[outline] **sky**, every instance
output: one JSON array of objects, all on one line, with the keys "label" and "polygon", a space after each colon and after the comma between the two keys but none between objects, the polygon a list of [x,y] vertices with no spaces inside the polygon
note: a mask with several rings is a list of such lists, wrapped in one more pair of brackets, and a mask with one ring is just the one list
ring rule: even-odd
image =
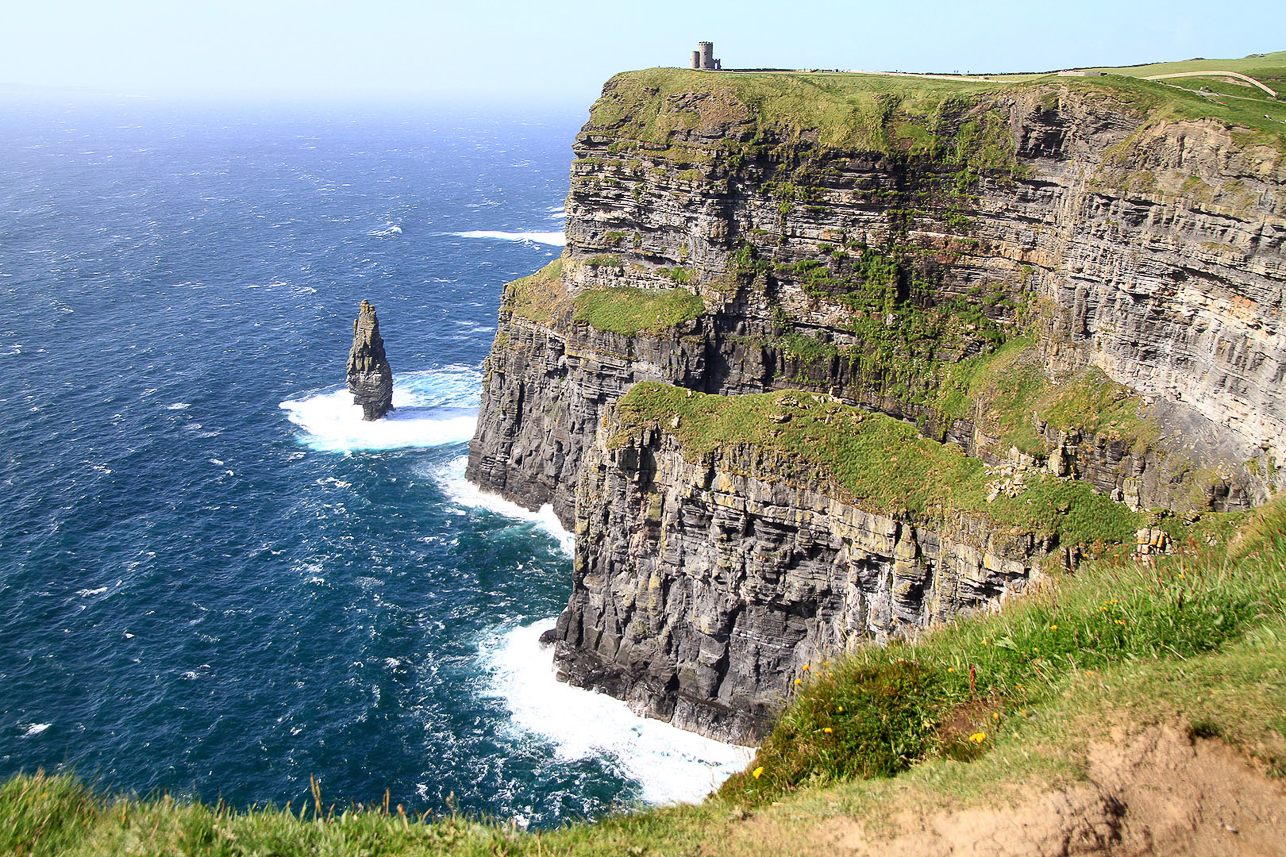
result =
[{"label": "sky", "polygon": [[890,0],[879,2],[760,0],[647,0],[643,2],[500,0],[311,0],[0,0],[0,90],[41,96],[70,90],[181,101],[389,103],[483,103],[536,106],[588,105],[613,72],[686,63],[698,40],[711,40],[725,67],[771,67],[963,72],[1041,71],[1076,66],[1115,65],[1204,57],[1236,57],[1286,48],[1286,6],[1279,0],[1260,2],[1081,0],[1057,3],[984,0]]}]

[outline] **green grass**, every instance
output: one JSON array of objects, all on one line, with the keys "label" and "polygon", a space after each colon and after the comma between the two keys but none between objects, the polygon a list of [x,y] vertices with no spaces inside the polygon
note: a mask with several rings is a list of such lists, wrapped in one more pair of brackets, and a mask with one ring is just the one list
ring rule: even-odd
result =
[{"label": "green grass", "polygon": [[1055,430],[1072,430],[1124,440],[1131,448],[1140,449],[1159,440],[1159,427],[1145,415],[1140,395],[1107,377],[1100,369],[1091,367],[1063,376],[1055,383],[1045,373],[1032,336],[1012,338],[994,352],[943,367],[935,405],[945,421],[961,418],[975,419],[985,431],[998,438],[1000,447],[1014,446],[1030,455],[1045,455],[1049,444],[1035,430],[1033,414],[1046,422]]},{"label": "green grass", "polygon": [[684,322],[699,317],[706,310],[700,298],[684,288],[656,289],[641,289],[630,287],[613,287],[583,292],[574,299],[575,320],[601,330],[632,336],[641,332],[656,333],[671,329]]},{"label": "green grass", "polygon": [[815,485],[818,476],[831,479],[843,498],[867,511],[941,526],[944,521],[955,522],[961,514],[1018,532],[1057,537],[1060,544],[1085,547],[1119,545],[1130,542],[1147,517],[1110,500],[1084,484],[1035,473],[1028,477],[1026,490],[1016,497],[1000,496],[988,503],[990,477],[981,461],[966,456],[958,447],[922,437],[915,427],[881,414],[870,414],[822,396],[795,392],[771,393],[731,397],[698,394],[652,381],[636,385],[619,403],[621,428],[612,443],[622,443],[644,426],[655,425],[678,436],[685,457],[694,462],[719,449],[751,444],[775,456],[760,477]]},{"label": "green grass", "polygon": [[1272,53],[1253,55],[1237,59],[1194,59],[1129,66],[1099,67],[1086,70],[1101,71],[1138,77],[1187,72],[1220,70],[1237,72],[1259,79],[1263,78],[1276,79],[1286,75],[1286,50]]},{"label": "green grass", "polygon": [[1028,93],[1055,100],[1062,91],[1157,121],[1206,118],[1260,132],[1254,143],[1286,139],[1286,100],[1274,100],[1261,91],[1247,87],[1244,98],[1210,99],[1194,91],[1203,78],[1146,81],[1142,76],[1203,68],[1238,71],[1260,79],[1274,89],[1286,89],[1286,52],[1255,59],[1219,60],[1114,69],[1106,77],[1080,78],[1051,75],[1009,75],[983,81],[836,73],[779,72],[718,74],[659,68],[623,73],[612,78],[593,107],[589,127],[614,136],[617,152],[631,151],[643,143],[651,157],[665,158],[687,166],[718,160],[709,149],[685,144],[675,132],[697,129],[733,129],[723,154],[734,166],[759,145],[787,146],[812,145],[841,149],[893,153],[928,153],[985,171],[1012,168],[1012,141],[1001,133],[1008,116],[994,107],[1002,97]]}]

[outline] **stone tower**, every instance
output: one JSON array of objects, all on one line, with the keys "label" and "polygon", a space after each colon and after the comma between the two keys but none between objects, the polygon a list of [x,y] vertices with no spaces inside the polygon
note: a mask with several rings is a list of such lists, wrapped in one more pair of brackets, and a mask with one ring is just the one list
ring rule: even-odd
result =
[{"label": "stone tower", "polygon": [[698,41],[698,50],[691,53],[691,68],[705,70],[715,70],[721,68],[721,61],[713,57],[713,42],[707,41]]}]

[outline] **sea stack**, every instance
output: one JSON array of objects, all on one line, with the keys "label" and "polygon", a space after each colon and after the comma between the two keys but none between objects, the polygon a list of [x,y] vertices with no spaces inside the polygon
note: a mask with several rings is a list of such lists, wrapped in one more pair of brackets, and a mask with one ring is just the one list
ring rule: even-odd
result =
[{"label": "sea stack", "polygon": [[362,407],[364,420],[371,421],[378,420],[392,409],[392,370],[387,359],[375,309],[368,301],[362,300],[359,315],[354,324],[354,337],[347,364],[347,385],[354,398],[354,403]]}]

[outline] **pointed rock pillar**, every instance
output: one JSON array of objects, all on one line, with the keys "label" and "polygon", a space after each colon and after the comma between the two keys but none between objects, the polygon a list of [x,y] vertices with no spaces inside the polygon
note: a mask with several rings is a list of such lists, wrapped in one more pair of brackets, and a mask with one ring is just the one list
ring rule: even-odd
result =
[{"label": "pointed rock pillar", "polygon": [[362,407],[364,419],[369,421],[378,420],[392,409],[392,371],[386,356],[375,309],[368,301],[362,300],[360,307],[360,313],[354,324],[354,337],[347,364],[347,387],[354,397],[354,403]]}]

